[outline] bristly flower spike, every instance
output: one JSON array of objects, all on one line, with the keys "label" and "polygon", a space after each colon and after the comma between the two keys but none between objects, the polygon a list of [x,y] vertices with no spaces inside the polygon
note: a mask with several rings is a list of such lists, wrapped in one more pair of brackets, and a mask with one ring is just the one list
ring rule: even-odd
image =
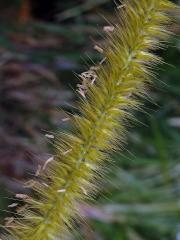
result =
[{"label": "bristly flower spike", "polygon": [[49,161],[46,167],[45,171],[40,171],[38,175],[40,180],[31,185],[34,192],[33,196],[22,199],[28,206],[20,212],[22,218],[13,219],[13,222],[7,226],[8,233],[3,239],[26,240],[52,240],[59,236],[63,237],[73,226],[73,219],[78,215],[77,204],[91,196],[96,191],[97,185],[97,181],[103,173],[103,164],[107,158],[109,152],[116,149],[118,144],[117,141],[123,143],[125,131],[125,120],[131,118],[130,110],[139,108],[139,101],[136,96],[143,96],[146,88],[146,83],[151,82],[152,68],[161,60],[152,51],[161,45],[167,38],[169,34],[166,26],[170,21],[168,12],[177,8],[174,4],[167,0],[126,0],[122,1],[123,7],[118,8],[118,17],[117,22],[112,31],[108,31],[107,36],[107,44],[103,52],[106,61],[100,65],[95,75],[96,80],[93,84],[89,84],[86,93],[86,97],[82,99],[79,105],[80,115],[76,115],[72,116],[73,128],[72,133],[62,133],[54,137],[54,144],[56,148],[56,153],[53,161]]}]

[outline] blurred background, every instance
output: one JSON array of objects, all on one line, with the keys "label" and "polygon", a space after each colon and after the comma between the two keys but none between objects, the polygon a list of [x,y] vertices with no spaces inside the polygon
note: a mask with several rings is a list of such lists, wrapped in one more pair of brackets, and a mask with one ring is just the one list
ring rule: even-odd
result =
[{"label": "blurred background", "polygon": [[[34,174],[39,164],[48,159],[53,152],[51,145],[46,137],[58,129],[69,129],[71,124],[62,120],[66,117],[63,110],[75,112],[77,97],[74,90],[78,81],[74,73],[80,73],[87,70],[87,66],[102,59],[102,56],[93,49],[94,43],[102,43],[103,26],[108,25],[103,17],[113,21],[115,17],[114,11],[115,5],[111,0],[69,0],[65,1],[57,0],[8,0],[0,2],[0,223],[3,224],[3,218],[8,216],[7,207],[12,201],[14,193],[25,191],[21,184]],[[153,101],[145,101],[144,112],[135,113],[137,120],[129,131],[127,138],[127,144],[124,150],[112,156],[113,162],[112,166],[108,166],[108,180],[101,183],[101,191],[94,202],[88,206],[81,206],[82,213],[86,218],[88,224],[78,225],[79,230],[72,239],[100,240],[180,240],[180,118],[180,59],[179,55],[180,49],[180,39],[178,35],[180,31],[178,15],[177,20],[170,28],[176,34],[170,39],[168,50],[158,52],[168,64],[160,65],[157,70],[159,76],[155,86],[148,90]]]}]

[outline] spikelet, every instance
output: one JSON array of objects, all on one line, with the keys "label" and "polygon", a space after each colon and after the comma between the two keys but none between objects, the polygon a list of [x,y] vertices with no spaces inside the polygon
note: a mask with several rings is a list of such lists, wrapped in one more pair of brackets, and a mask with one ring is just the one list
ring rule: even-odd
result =
[{"label": "spikelet", "polygon": [[103,162],[107,159],[107,154],[112,150],[116,149],[116,142],[118,136],[118,142],[123,142],[125,131],[125,121],[131,117],[130,111],[139,107],[139,101],[136,96],[144,95],[145,84],[151,82],[152,71],[152,67],[161,60],[151,51],[161,46],[162,42],[167,39],[169,34],[165,26],[170,22],[168,12],[177,8],[169,0],[122,0],[123,7],[118,7],[118,20],[112,31],[106,31],[108,43],[103,52],[104,56],[106,60],[96,72],[96,80],[94,84],[90,84],[86,93],[86,98],[82,98],[79,107],[81,114],[72,116],[72,120],[74,128],[72,133],[62,133],[55,137],[54,142],[56,150],[56,155],[53,161],[49,161],[45,171],[38,171],[39,182],[37,181],[31,186],[34,192],[33,196],[22,199],[29,206],[17,214],[17,219],[13,219],[13,224],[7,227],[8,234],[3,239],[26,240],[51,240],[60,235],[62,240],[64,235],[68,231],[73,227],[73,220],[78,214],[76,207],[79,202],[83,201],[96,191],[96,182],[102,174],[103,170]]}]

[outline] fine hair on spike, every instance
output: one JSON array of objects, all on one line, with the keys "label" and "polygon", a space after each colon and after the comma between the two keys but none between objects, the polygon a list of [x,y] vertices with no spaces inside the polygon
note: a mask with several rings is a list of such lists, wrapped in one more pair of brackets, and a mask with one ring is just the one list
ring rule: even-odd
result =
[{"label": "fine hair on spike", "polygon": [[100,47],[97,44],[95,48],[102,56],[103,60],[95,66],[84,73],[78,75],[81,82],[77,91],[81,94],[78,110],[78,114],[75,112],[72,116],[68,116],[72,123],[72,131],[69,133],[61,132],[54,135],[46,134],[47,139],[53,139],[54,150],[55,152],[54,157],[48,160],[43,167],[39,165],[35,177],[36,182],[28,182],[26,186],[32,188],[32,194],[28,195],[22,194],[16,194],[16,198],[24,203],[24,207],[18,209],[20,218],[13,217],[6,220],[6,226],[7,234],[2,237],[3,240],[11,239],[16,240],[51,240],[57,237],[63,240],[65,235],[74,230],[74,219],[78,219],[79,213],[77,206],[78,203],[84,203],[88,198],[92,199],[100,186],[99,182],[106,172],[105,162],[109,160],[109,154],[113,151],[117,151],[118,148],[122,149],[125,139],[127,124],[130,118],[133,121],[132,110],[139,110],[141,107],[140,97],[146,96],[146,86],[153,81],[154,74],[153,69],[162,60],[152,51],[163,45],[169,36],[168,26],[171,21],[171,15],[167,13],[177,10],[177,6],[168,0],[125,0],[118,3],[117,10],[117,16],[116,23],[110,28],[106,28],[106,46]]}]

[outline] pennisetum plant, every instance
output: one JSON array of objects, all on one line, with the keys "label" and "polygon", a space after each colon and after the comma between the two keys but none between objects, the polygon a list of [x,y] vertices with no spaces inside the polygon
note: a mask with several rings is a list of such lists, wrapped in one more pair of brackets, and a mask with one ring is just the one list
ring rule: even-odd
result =
[{"label": "pennisetum plant", "polygon": [[[39,172],[38,181],[34,180],[29,181],[27,185],[32,188],[33,192],[32,196],[28,196],[23,194],[17,194],[16,197],[21,199],[24,203],[25,207],[17,209],[16,218],[9,218],[5,224],[7,232],[3,239],[26,240],[51,240],[60,235],[62,240],[68,232],[73,228],[73,220],[79,215],[78,204],[93,196],[98,188],[97,182],[103,175],[104,163],[108,161],[108,156],[110,152],[117,149],[123,142],[127,120],[132,119],[131,110],[136,109],[140,107],[140,103],[137,97],[146,95],[146,86],[151,80],[153,76],[152,68],[162,60],[152,52],[154,49],[161,48],[169,35],[167,28],[167,24],[171,21],[168,13],[177,8],[174,4],[167,0],[124,0],[118,7],[116,24],[106,28],[107,34],[107,41],[104,51],[104,62],[84,73],[79,76],[83,82],[79,87],[79,91],[83,97],[79,104],[79,114],[75,114],[71,116],[73,127],[71,133],[58,133],[55,137],[54,143],[55,149],[55,157],[48,160]],[[101,51],[102,49],[96,46],[97,50]],[[12,204],[13,207],[17,206]]]}]

